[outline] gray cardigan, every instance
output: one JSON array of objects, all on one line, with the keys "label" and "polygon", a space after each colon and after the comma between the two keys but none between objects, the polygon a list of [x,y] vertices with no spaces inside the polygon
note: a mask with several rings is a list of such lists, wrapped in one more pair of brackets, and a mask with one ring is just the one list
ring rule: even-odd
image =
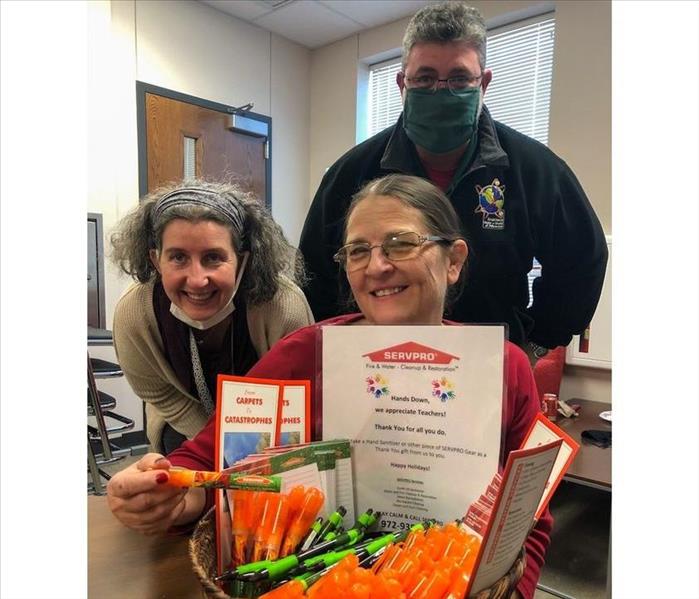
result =
[{"label": "gray cardigan", "polygon": [[[153,307],[153,298],[154,281],[145,284],[135,283],[128,287],[120,299],[115,309],[113,328],[114,344],[118,360],[127,380],[134,391],[145,403],[147,436],[154,451],[163,453],[162,432],[166,423],[190,439],[202,429],[208,418],[201,402],[183,387],[163,353],[162,341]],[[291,280],[281,276],[278,292],[269,303],[247,307],[247,320],[250,338],[258,356],[264,355],[276,341],[299,328],[313,323],[313,315],[302,291]]]}]

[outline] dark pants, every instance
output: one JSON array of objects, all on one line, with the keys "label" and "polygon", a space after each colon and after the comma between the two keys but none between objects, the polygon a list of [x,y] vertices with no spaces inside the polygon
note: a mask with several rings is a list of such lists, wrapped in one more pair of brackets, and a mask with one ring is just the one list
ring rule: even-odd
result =
[{"label": "dark pants", "polygon": [[162,442],[164,449],[164,453],[167,455],[179,447],[186,439],[186,437],[178,432],[166,422],[162,436]]}]

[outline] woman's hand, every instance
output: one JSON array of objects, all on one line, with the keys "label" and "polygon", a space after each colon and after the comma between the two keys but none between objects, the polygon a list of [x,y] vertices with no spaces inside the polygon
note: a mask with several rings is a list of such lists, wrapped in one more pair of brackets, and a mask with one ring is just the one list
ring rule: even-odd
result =
[{"label": "woman's hand", "polygon": [[168,479],[168,471],[171,465],[165,457],[156,453],[149,453],[135,463],[114,475],[107,485],[108,504],[112,512],[125,526],[147,535],[163,534],[174,524],[182,523],[186,505],[187,490],[165,484]]}]

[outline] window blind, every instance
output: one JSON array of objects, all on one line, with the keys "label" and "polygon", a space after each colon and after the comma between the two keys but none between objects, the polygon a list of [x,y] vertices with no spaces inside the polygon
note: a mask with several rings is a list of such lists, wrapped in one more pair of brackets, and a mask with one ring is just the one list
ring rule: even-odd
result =
[{"label": "window blind", "polygon": [[545,144],[548,144],[549,113],[553,59],[555,19],[549,18],[539,22],[488,36],[487,43],[487,65],[493,72],[493,78],[486,92],[485,102],[493,118]]},{"label": "window blind", "polygon": [[401,59],[397,58],[374,65],[370,68],[369,81],[369,115],[368,136],[370,137],[382,130],[394,124],[402,111],[402,103],[398,87],[396,83],[396,75],[401,69]]}]

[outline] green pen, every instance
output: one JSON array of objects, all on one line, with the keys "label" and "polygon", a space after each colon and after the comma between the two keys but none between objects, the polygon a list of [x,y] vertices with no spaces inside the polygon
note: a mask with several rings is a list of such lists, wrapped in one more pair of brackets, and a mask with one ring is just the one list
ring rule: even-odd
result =
[{"label": "green pen", "polygon": [[[236,579],[248,582],[256,582],[264,580],[279,580],[286,576],[292,571],[298,568],[302,562],[329,552],[330,549],[347,545],[357,541],[363,535],[363,531],[350,530],[335,539],[321,543],[304,552],[298,554],[294,554],[270,563],[262,569],[256,569],[243,573],[238,572],[233,575]],[[258,561],[255,565],[263,563]]]},{"label": "green pen", "polygon": [[296,580],[300,582],[304,587],[304,593],[314,584],[318,581],[337,565],[337,562],[319,571],[315,572],[307,572],[298,576],[294,576],[291,580]]},{"label": "green pen", "polygon": [[228,571],[219,576],[214,578],[214,582],[236,579],[250,581],[262,580],[268,577],[267,573],[271,571],[276,573],[281,569],[289,570],[297,566],[299,562],[294,554],[277,560],[263,560],[242,565]]},{"label": "green pen", "polygon": [[[315,572],[307,572],[298,576],[295,576],[291,579],[300,581],[304,587],[304,592],[334,568],[340,560],[319,571]],[[381,550],[380,546],[382,541],[384,543],[384,547],[388,545],[392,539],[393,534],[389,534],[374,540],[370,543],[377,543],[369,549],[377,552]],[[352,537],[357,534],[360,534],[355,529],[342,534]],[[335,552],[338,553],[344,553],[345,555],[357,550],[357,547],[346,550],[342,552]]]},{"label": "green pen", "polygon": [[314,584],[324,576],[337,565],[334,564],[317,572],[309,572],[293,578],[295,580],[299,580],[306,586],[306,590]]},{"label": "green pen", "polygon": [[319,573],[317,569],[321,569],[321,573],[325,573],[345,557],[352,554],[356,554],[359,560],[361,561],[380,553],[390,544],[395,540],[394,534],[388,534],[372,540],[361,547],[351,547],[343,550],[330,552],[305,560],[294,573],[289,573],[296,580],[305,580],[309,577]]},{"label": "green pen", "polygon": [[347,555],[355,553],[355,548],[349,548],[338,551],[332,551],[303,561],[299,568],[299,574],[306,571],[316,571],[323,568],[329,567]]},{"label": "green pen", "polygon": [[263,561],[248,563],[226,571],[220,575],[213,578],[214,582],[221,582],[231,580],[237,578],[241,575],[252,573],[263,569],[273,562],[269,560],[263,560]]},{"label": "green pen", "polygon": [[312,524],[310,529],[306,536],[302,542],[300,547],[300,551],[304,551],[310,548],[317,536],[323,524],[323,520],[322,517],[318,517],[314,523]]},{"label": "green pen", "polygon": [[[371,526],[380,517],[380,513],[374,513],[372,509],[362,514],[357,519],[359,527],[346,531],[331,540],[324,541],[304,551],[273,561],[265,560],[243,565],[216,578],[217,581],[235,579],[247,582],[255,582],[265,580],[279,580],[308,559],[327,553],[335,549],[355,544],[363,538],[365,529]],[[385,536],[393,538],[393,533]]]},{"label": "green pen", "polygon": [[311,543],[310,547],[313,547],[317,543],[321,541],[326,534],[334,530],[342,524],[344,515],[345,515],[347,510],[344,506],[339,506],[328,518],[319,531],[313,542]]},{"label": "green pen", "polygon": [[391,543],[395,542],[395,535],[392,532],[372,540],[360,546],[351,547],[343,550],[330,552],[305,561],[300,565],[309,569],[315,569],[321,564],[328,567],[338,562],[347,555],[354,554],[361,560],[368,556],[376,553]]},{"label": "green pen", "polygon": [[380,516],[380,512],[374,513],[373,509],[370,508],[358,516],[357,520],[352,527],[354,529],[364,528],[368,528],[376,522]]},{"label": "green pen", "polygon": [[279,581],[291,571],[299,566],[300,562],[297,555],[293,554],[272,562],[271,562],[264,568],[236,574],[236,579],[248,582],[258,582],[264,580]]},{"label": "green pen", "polygon": [[364,534],[364,529],[352,529],[343,533],[334,539],[317,544],[308,550],[298,554],[299,560],[304,561],[309,558],[317,556],[337,548],[343,547],[347,545],[352,545],[363,538]]},{"label": "green pen", "polygon": [[343,532],[344,532],[344,528],[341,526],[335,530],[328,532],[322,539],[322,541],[325,541],[332,540],[338,536]]},{"label": "green pen", "polygon": [[234,571],[231,577],[249,582],[255,582],[268,579],[279,580],[307,559],[318,556],[334,549],[355,543],[363,537],[363,530],[350,530],[329,541],[321,543],[303,552],[293,554],[265,565],[262,561],[240,567]]},{"label": "green pen", "polygon": [[[426,530],[430,525],[431,521],[427,520],[413,525],[408,529],[392,533],[387,533],[376,538],[380,539],[389,535],[393,537],[394,542],[400,542],[405,540],[410,532]],[[378,539],[367,539],[356,545],[356,549],[363,549]]]}]

